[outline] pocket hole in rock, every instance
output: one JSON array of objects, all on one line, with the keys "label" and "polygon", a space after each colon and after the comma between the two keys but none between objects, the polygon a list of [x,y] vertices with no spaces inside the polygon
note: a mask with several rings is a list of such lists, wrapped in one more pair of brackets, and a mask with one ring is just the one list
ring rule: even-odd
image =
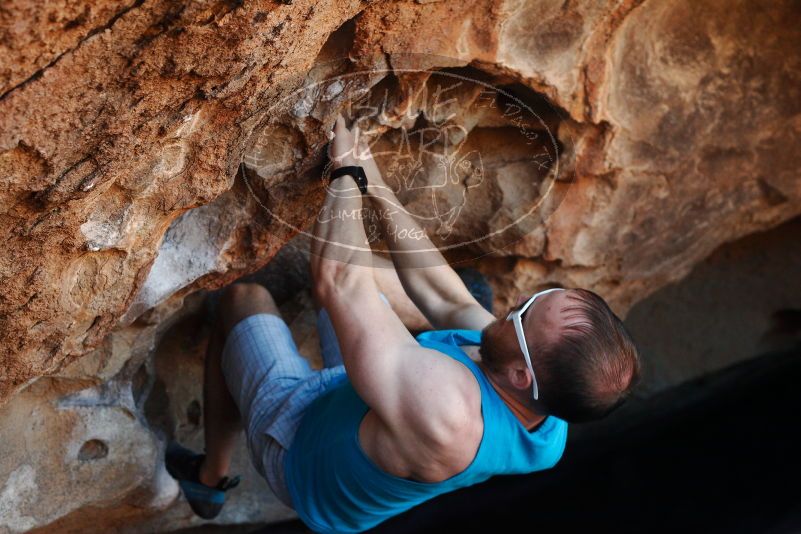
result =
[{"label": "pocket hole in rock", "polygon": [[108,455],[109,449],[107,444],[101,440],[93,439],[85,442],[79,451],[78,455],[78,459],[82,461],[92,461],[104,458]]}]

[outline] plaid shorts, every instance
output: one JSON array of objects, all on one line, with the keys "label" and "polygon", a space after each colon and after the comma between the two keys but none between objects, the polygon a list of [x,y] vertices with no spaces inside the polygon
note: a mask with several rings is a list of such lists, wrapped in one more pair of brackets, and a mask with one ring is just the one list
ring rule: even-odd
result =
[{"label": "plaid shorts", "polygon": [[345,377],[345,370],[334,330],[326,311],[322,309],[317,318],[324,368],[320,370],[313,369],[305,358],[299,354],[288,327],[280,317],[270,314],[258,314],[247,317],[235,325],[226,340],[222,356],[222,367],[227,386],[239,408],[245,430],[249,455],[256,469],[266,480],[278,499],[286,505],[292,507],[284,476],[283,459],[292,442],[305,410],[311,402]]}]

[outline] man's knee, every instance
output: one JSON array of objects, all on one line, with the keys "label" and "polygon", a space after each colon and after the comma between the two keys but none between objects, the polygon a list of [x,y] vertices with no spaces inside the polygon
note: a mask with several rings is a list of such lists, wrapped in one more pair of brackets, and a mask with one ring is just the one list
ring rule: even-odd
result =
[{"label": "man's knee", "polygon": [[280,316],[280,312],[268,290],[259,284],[247,283],[236,283],[224,288],[220,300],[220,317],[226,337],[237,323],[249,316],[261,313],[266,313]]}]

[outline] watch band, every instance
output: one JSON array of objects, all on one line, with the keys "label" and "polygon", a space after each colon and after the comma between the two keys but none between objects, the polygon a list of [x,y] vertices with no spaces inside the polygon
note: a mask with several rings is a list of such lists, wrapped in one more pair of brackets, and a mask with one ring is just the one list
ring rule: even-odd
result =
[{"label": "watch band", "polygon": [[344,175],[349,175],[353,177],[357,184],[362,194],[367,194],[367,183],[368,185],[366,174],[362,166],[344,166],[336,169],[330,173],[329,182]]}]

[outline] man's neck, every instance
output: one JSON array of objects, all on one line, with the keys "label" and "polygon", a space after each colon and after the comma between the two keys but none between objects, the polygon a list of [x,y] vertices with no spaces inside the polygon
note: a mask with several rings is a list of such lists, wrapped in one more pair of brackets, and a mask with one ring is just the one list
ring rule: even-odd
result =
[{"label": "man's neck", "polygon": [[515,396],[512,392],[508,391],[499,384],[497,379],[492,371],[486,368],[480,360],[477,363],[489,380],[493,387],[501,398],[507,405],[513,413],[530,432],[545,419],[545,416],[536,412]]}]

